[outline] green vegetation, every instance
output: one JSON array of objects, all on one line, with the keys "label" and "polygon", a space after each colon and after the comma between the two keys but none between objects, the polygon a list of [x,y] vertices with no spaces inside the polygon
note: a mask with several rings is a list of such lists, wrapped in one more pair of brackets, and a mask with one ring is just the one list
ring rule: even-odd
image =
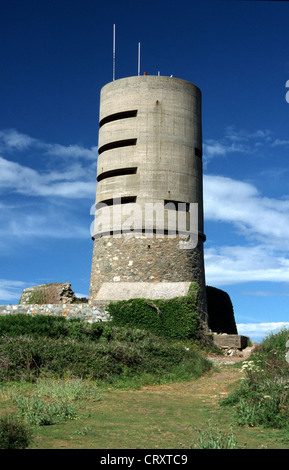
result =
[{"label": "green vegetation", "polygon": [[12,414],[8,414],[0,418],[0,449],[7,449],[11,450],[18,449],[25,449],[32,443],[33,439],[32,432],[30,426],[25,423],[19,419],[19,417]]},{"label": "green vegetation", "polygon": [[19,414],[27,425],[31,425],[38,426],[55,424],[62,420],[71,419],[77,419],[76,407],[68,401],[52,399],[54,400],[47,400],[38,396],[27,397],[20,395],[15,398],[15,402],[18,407]]},{"label": "green vegetation", "polygon": [[190,349],[181,341],[174,341],[159,337],[143,329],[117,326],[109,323],[97,323],[91,324],[79,319],[66,319],[62,317],[44,316],[32,316],[20,314],[0,317],[0,382],[2,386],[2,401],[10,400],[17,411],[17,422],[10,417],[3,421],[3,435],[2,444],[5,448],[30,446],[28,441],[24,444],[17,441],[15,428],[21,426],[33,429],[58,423],[80,419],[76,404],[102,400],[101,389],[134,388],[138,388],[143,385],[167,383],[190,380],[199,377],[211,368],[210,362],[197,352],[192,341]]},{"label": "green vegetation", "polygon": [[58,317],[39,316],[35,317],[20,314],[0,317],[0,335],[2,336],[0,344],[0,381],[17,380],[35,381],[39,376],[48,375],[61,378],[68,375],[81,378],[112,382],[122,378],[143,377],[153,377],[153,381],[171,381],[179,377],[186,379],[200,376],[211,367],[209,362],[202,356],[192,349],[186,349],[182,343],[177,343],[156,336],[144,330],[133,328],[119,327],[104,323],[90,324],[81,320],[68,320]]},{"label": "green vegetation", "polygon": [[[151,448],[220,449],[255,448],[289,448],[288,410],[289,366],[285,358],[289,331],[284,329],[278,335],[269,335],[248,360],[237,366],[219,365],[225,381],[204,356],[204,346],[194,339],[169,339],[140,328],[119,326],[108,323],[90,324],[80,320],[70,320],[60,317],[17,315],[9,315],[0,319],[0,449],[32,448]],[[222,399],[230,386],[231,394]]]},{"label": "green vegetation", "polygon": [[199,435],[199,442],[192,446],[193,449],[236,449],[242,447],[237,445],[237,439],[236,434],[233,430],[233,425],[230,426],[230,432],[224,433],[222,432],[217,424],[213,425],[210,419],[208,425],[208,430],[204,431],[200,429],[197,430]]},{"label": "green vegetation", "polygon": [[52,339],[66,338],[82,340],[88,339],[93,340],[97,339],[102,335],[106,336],[106,332],[110,332],[110,328],[101,323],[90,324],[80,319],[66,319],[66,317],[46,315],[38,315],[34,316],[25,314],[16,314],[12,315],[0,316],[0,336],[4,336],[4,335],[16,337],[23,335],[28,336],[54,338]]},{"label": "green vegetation", "polygon": [[140,298],[115,302],[111,302],[108,307],[108,312],[112,317],[114,325],[123,326],[127,325],[147,330],[156,335],[168,338],[179,339],[198,338],[199,334],[199,327],[198,314],[196,308],[196,304],[199,288],[195,283],[192,283],[187,296],[168,299],[149,300]]},{"label": "green vegetation", "polygon": [[257,426],[262,425],[268,428],[289,428],[289,365],[285,358],[286,352],[286,343],[289,337],[289,330],[283,329],[277,335],[269,334],[262,344],[258,346],[248,361],[243,362],[242,369],[245,373],[245,377],[241,382],[239,388],[232,393],[222,404],[234,407],[237,421],[239,425],[252,426]]}]

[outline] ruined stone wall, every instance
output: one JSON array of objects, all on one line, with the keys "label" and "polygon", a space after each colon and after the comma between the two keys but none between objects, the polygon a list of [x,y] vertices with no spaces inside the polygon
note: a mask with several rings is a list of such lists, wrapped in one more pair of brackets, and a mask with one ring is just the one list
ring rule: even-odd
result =
[{"label": "ruined stone wall", "polygon": [[76,301],[77,299],[72,289],[70,283],[53,283],[49,284],[38,285],[24,289],[19,303],[24,305],[33,304],[70,304]]}]

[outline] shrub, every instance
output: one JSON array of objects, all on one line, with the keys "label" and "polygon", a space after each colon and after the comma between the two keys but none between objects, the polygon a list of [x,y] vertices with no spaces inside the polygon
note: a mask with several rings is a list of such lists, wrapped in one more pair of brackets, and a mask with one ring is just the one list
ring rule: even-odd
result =
[{"label": "shrub", "polygon": [[17,417],[11,414],[0,418],[0,449],[24,449],[28,447],[31,443],[33,439],[31,430],[29,426]]},{"label": "shrub", "polygon": [[[64,338],[46,338],[44,342],[41,337],[29,337],[25,336],[13,337],[2,337],[0,344],[0,358],[2,358],[2,368],[0,363],[0,380],[24,380],[34,381],[39,377],[49,374],[56,377],[63,377],[68,374],[74,377],[87,378],[103,380],[111,380],[124,374],[136,375],[150,373],[156,376],[170,373],[173,369],[185,366],[192,376],[197,372],[210,369],[209,362],[193,350],[187,351],[182,345],[178,345],[138,329],[132,329],[125,333],[125,329],[121,329],[112,326],[109,331],[110,341],[105,340],[96,342],[90,341],[81,341]],[[116,337],[123,338],[120,342]]]},{"label": "shrub", "polygon": [[4,335],[15,336],[24,335],[29,336],[29,335],[53,338],[59,338],[64,337],[77,339],[82,341],[86,339],[93,341],[98,340],[103,333],[105,326],[100,323],[96,323],[90,324],[79,318],[73,318],[67,319],[64,317],[48,315],[37,315],[35,316],[23,314],[0,316],[0,336]]},{"label": "shrub", "polygon": [[255,349],[254,356],[259,358],[272,359],[281,361],[285,361],[286,349],[286,343],[289,338],[289,330],[283,327],[279,332],[274,334],[270,333],[265,337],[262,343],[258,345]]},{"label": "shrub", "polygon": [[[174,342],[156,335],[138,326],[117,326],[112,322],[91,324],[82,320],[48,316],[32,316],[20,314],[0,317],[0,381],[22,380],[35,382],[38,378],[46,376],[56,378],[70,377],[79,378],[87,378],[95,380],[113,381],[117,378],[126,377],[138,377],[151,375],[158,380],[162,378],[179,377],[186,379],[200,376],[205,371],[210,369],[210,363],[204,358],[192,350],[188,352],[180,340]],[[176,331],[169,333],[174,335],[178,330],[182,333],[192,331],[197,323],[195,311],[186,311],[187,329],[177,329],[183,312],[179,312],[178,323],[176,315],[174,319],[176,327]],[[157,312],[149,305],[150,310],[156,316]],[[191,296],[190,301],[194,306],[195,298]],[[162,326],[168,324],[163,320]]]},{"label": "shrub", "polygon": [[283,330],[276,335],[270,334],[251,356],[250,361],[244,361],[242,368],[245,373],[245,377],[241,382],[238,389],[230,396],[221,403],[224,405],[231,405],[235,406],[237,416],[237,420],[240,425],[254,426],[261,425],[272,428],[283,428],[288,427],[289,417],[289,365],[285,360],[285,345],[288,338],[288,331]]},{"label": "shrub", "polygon": [[159,336],[177,339],[198,338],[198,333],[199,321],[196,306],[197,294],[198,290],[191,288],[187,296],[168,299],[162,299],[152,300],[142,298],[111,302],[108,307],[108,312],[111,316],[113,325],[135,327],[147,330]]},{"label": "shrub", "polygon": [[14,315],[10,315],[0,316],[0,335],[18,336],[21,335],[35,335],[51,337],[58,337],[67,335],[67,320],[63,317],[57,317],[42,315],[37,315],[35,316],[23,314],[16,314]]}]

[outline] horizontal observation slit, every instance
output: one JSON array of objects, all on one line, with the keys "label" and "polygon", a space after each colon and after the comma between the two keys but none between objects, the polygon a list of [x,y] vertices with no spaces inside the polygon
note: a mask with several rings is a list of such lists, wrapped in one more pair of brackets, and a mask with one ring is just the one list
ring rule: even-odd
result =
[{"label": "horizontal observation slit", "polygon": [[117,198],[112,198],[104,200],[96,204],[96,210],[100,209],[107,206],[117,205],[118,204],[122,204],[135,203],[137,198],[136,196],[125,196]]},{"label": "horizontal observation slit", "polygon": [[137,167],[128,167],[130,168],[125,168],[117,169],[106,171],[102,173],[97,176],[97,181],[99,182],[107,178],[121,176],[125,175],[129,175],[136,174],[137,172]]},{"label": "horizontal observation slit", "polygon": [[105,117],[99,122],[99,125],[101,128],[104,124],[118,120],[136,117],[138,111],[136,110],[130,110],[126,111],[115,113]]},{"label": "horizontal observation slit", "polygon": [[136,145],[137,141],[136,137],[132,139],[127,139],[115,141],[108,143],[102,146],[98,149],[98,153],[100,154],[104,152],[105,151],[114,149],[128,146],[132,146]]},{"label": "horizontal observation slit", "polygon": [[180,201],[164,200],[164,208],[169,210],[173,210],[189,212],[190,210],[190,203],[182,202]]}]

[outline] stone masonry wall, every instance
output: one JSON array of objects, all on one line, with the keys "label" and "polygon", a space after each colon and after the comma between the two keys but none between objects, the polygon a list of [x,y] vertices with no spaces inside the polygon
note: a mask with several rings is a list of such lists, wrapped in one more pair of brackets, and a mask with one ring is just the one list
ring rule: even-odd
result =
[{"label": "stone masonry wall", "polygon": [[155,236],[153,238],[139,237],[126,238],[104,237],[95,239],[92,264],[89,301],[92,305],[97,297],[98,292],[101,286],[105,282],[117,282],[121,281],[134,282],[196,282],[199,286],[201,290],[199,298],[199,311],[205,319],[207,314],[206,301],[205,279],[203,255],[203,243],[201,240],[195,249],[179,249],[179,239],[166,236],[159,238]]},{"label": "stone masonry wall", "polygon": [[143,281],[160,282],[164,281],[177,282],[185,281],[190,282],[195,281],[200,284],[204,275],[202,243],[200,243],[196,249],[180,249],[177,238],[170,239],[167,236],[162,238],[123,238],[105,237],[94,239],[94,248],[92,264],[92,274],[90,288],[90,298],[94,296],[103,282],[112,281]]},{"label": "stone masonry wall", "polygon": [[106,305],[88,306],[88,304],[77,304],[73,305],[57,304],[46,304],[44,305],[0,305],[0,315],[18,314],[39,315],[44,315],[63,316],[67,318],[78,318],[91,323],[102,321],[110,321],[110,317],[106,311]]}]

